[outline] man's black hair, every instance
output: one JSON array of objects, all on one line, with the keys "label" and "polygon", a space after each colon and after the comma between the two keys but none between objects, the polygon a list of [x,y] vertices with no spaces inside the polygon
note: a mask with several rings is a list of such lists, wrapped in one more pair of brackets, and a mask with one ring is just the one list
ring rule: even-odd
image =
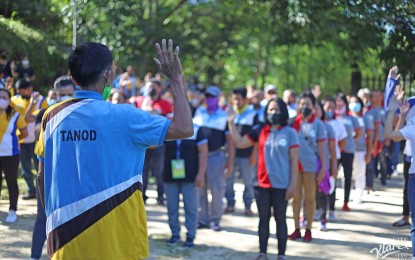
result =
[{"label": "man's black hair", "polygon": [[244,87],[240,87],[233,89],[232,94],[238,95],[237,94],[241,95],[243,99],[246,99],[247,95],[247,89]]},{"label": "man's black hair", "polygon": [[96,83],[98,79],[104,70],[109,69],[112,65],[113,57],[109,49],[104,45],[99,43],[91,42],[85,42],[74,49],[70,55],[68,59],[68,65],[71,75],[80,86],[87,88],[92,84]]},{"label": "man's black hair", "polygon": [[267,104],[264,111],[264,118],[267,124],[271,124],[268,120],[267,118],[268,114],[268,108],[271,102],[277,102],[278,106],[279,106],[281,118],[279,126],[286,126],[288,123],[289,116],[288,112],[287,105],[281,98],[277,98],[275,99],[270,99]]},{"label": "man's black hair", "polygon": [[62,87],[71,86],[74,88],[75,91],[75,86],[69,76],[60,76],[62,77],[57,78],[54,83],[54,89],[56,90]]},{"label": "man's black hair", "polygon": [[33,87],[33,84],[28,80],[24,78],[22,78],[17,81],[15,85],[16,89],[26,89],[30,87]]},{"label": "man's black hair", "polygon": [[157,78],[152,78],[151,77],[150,82],[155,84],[159,87],[162,88],[163,86],[162,82],[156,79]]},{"label": "man's black hair", "polygon": [[305,91],[301,94],[299,99],[305,98],[309,98],[312,102],[313,108],[316,104],[317,100],[314,95],[313,95],[311,91],[307,90]]}]

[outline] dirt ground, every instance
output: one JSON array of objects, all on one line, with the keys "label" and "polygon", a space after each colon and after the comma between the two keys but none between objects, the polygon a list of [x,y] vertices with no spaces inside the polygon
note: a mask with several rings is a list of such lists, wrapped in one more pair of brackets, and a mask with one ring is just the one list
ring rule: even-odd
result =
[{"label": "dirt ground", "polygon": [[[409,234],[410,230],[409,226],[397,228],[390,225],[401,217],[403,177],[399,175],[388,182],[387,186],[383,187],[376,181],[375,192],[363,198],[364,203],[359,205],[350,204],[351,212],[344,212],[340,210],[341,202],[337,201],[336,221],[328,224],[326,232],[319,231],[319,223],[315,222],[312,229],[314,240],[310,243],[299,241],[288,241],[286,253],[289,259],[410,259],[411,246]],[[216,232],[206,229],[197,231],[196,246],[192,249],[183,249],[180,245],[172,247],[166,245],[165,240],[170,237],[170,232],[167,222],[166,208],[156,204],[156,195],[155,191],[150,190],[149,194],[150,198],[146,207],[147,211],[150,246],[150,259],[255,259],[258,253],[258,239],[257,234],[258,216],[248,217],[244,216],[242,197],[243,185],[235,184],[237,200],[236,213],[229,215],[224,215],[221,224],[224,231]],[[29,259],[33,228],[36,215],[36,200],[26,201],[19,199],[18,222],[10,224],[4,222],[8,209],[8,201],[3,199],[0,203],[0,234],[0,259]],[[277,241],[275,237],[275,222],[271,218],[271,234],[268,245],[269,259],[275,259],[277,254]],[[291,204],[287,210],[288,218],[288,230],[290,234],[294,229]],[[338,198],[343,198],[343,189],[338,189]],[[185,238],[186,228],[182,227],[182,238]],[[181,210],[181,222],[184,223],[183,210]],[[42,259],[45,259],[46,248],[44,247]],[[252,208],[256,213],[256,205]]]}]

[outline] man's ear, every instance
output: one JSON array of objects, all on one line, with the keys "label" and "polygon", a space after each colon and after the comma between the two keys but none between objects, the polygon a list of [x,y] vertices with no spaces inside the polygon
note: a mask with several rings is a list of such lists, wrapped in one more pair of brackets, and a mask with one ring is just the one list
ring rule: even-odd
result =
[{"label": "man's ear", "polygon": [[70,78],[72,82],[75,86],[80,86],[75,79],[71,76]]}]

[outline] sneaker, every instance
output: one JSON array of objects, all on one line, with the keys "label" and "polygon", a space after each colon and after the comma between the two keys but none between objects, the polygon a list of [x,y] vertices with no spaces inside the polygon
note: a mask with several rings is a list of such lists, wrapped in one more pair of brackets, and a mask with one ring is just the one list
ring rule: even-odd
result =
[{"label": "sneaker", "polygon": [[252,210],[250,209],[246,209],[245,211],[245,215],[248,216],[254,216],[254,214]]},{"label": "sneaker", "polygon": [[5,220],[5,222],[11,223],[16,222],[17,218],[16,212],[14,210],[10,210]]},{"label": "sneaker", "polygon": [[210,227],[212,230],[217,232],[222,230],[219,224],[216,224],[212,222],[210,225]]},{"label": "sneaker", "polygon": [[320,231],[327,231],[326,222],[327,221],[323,220],[320,222]]},{"label": "sneaker", "polygon": [[312,238],[311,230],[307,229],[303,238],[303,241],[305,242],[309,242],[313,239]]},{"label": "sneaker", "polygon": [[29,193],[24,196],[21,198],[24,200],[36,199],[36,193]]},{"label": "sneaker", "polygon": [[170,246],[175,246],[180,240],[180,236],[172,236],[168,241],[167,239],[167,244]]},{"label": "sneaker", "polygon": [[193,248],[194,246],[194,239],[186,238],[186,240],[184,244],[183,243],[183,247],[188,248]]},{"label": "sneaker", "polygon": [[349,203],[345,202],[342,208],[343,211],[350,211],[350,207],[349,209],[348,204]]},{"label": "sneaker", "polygon": [[334,210],[330,210],[329,213],[329,218],[327,218],[331,221],[335,221],[336,217],[335,219],[335,211]]},{"label": "sneaker", "polygon": [[255,260],[267,260],[268,259],[266,253],[260,253],[256,258]]},{"label": "sneaker", "polygon": [[314,221],[319,221],[320,219],[321,213],[321,209],[317,209],[315,212],[314,217]]},{"label": "sneaker", "polygon": [[198,225],[198,227],[196,228],[201,229],[205,229],[209,228],[209,226],[205,224],[203,224],[199,222]]},{"label": "sneaker", "polygon": [[225,210],[225,213],[233,213],[235,210],[236,209],[232,206],[227,206]]},{"label": "sneaker", "polygon": [[301,238],[301,233],[300,229],[296,229],[292,234],[288,236],[288,239],[293,240],[297,240],[295,239]]},{"label": "sneaker", "polygon": [[363,203],[361,199],[360,198],[356,198],[356,200],[355,198],[353,202],[356,204],[362,204]]},{"label": "sneaker", "polygon": [[287,260],[287,257],[284,255],[278,255],[277,258],[277,260]]},{"label": "sneaker", "polygon": [[306,217],[301,217],[300,220],[300,227],[301,229],[305,229],[307,224],[307,220]]}]

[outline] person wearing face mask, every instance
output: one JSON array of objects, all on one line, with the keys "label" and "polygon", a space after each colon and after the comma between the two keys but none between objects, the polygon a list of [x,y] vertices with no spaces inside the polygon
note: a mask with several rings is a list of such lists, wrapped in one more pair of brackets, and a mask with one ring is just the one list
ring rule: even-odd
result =
[{"label": "person wearing face mask", "polygon": [[264,100],[263,98],[260,102],[260,108],[258,112],[259,120],[261,122],[265,122],[265,118],[263,117],[265,109],[266,104],[267,106],[268,101],[274,98],[277,98],[278,94],[277,93],[277,87],[271,83],[264,88]]},{"label": "person wearing face mask", "polygon": [[308,242],[312,240],[311,228],[316,207],[316,195],[317,185],[323,181],[326,173],[327,163],[327,158],[325,150],[327,139],[325,128],[323,122],[314,115],[315,100],[314,96],[308,92],[304,92],[300,97],[298,105],[298,115],[293,123],[293,127],[298,133],[300,146],[299,155],[299,175],[297,179],[296,190],[293,202],[293,214],[295,225],[295,230],[288,238],[294,240],[301,238],[300,223],[300,216],[303,193],[304,190],[304,198],[307,222],[306,227],[306,231],[302,241]]},{"label": "person wearing face mask", "polygon": [[356,150],[355,141],[362,137],[362,129],[357,119],[349,114],[349,108],[348,103],[346,97],[342,94],[338,94],[336,98],[336,117],[342,122],[345,127],[348,134],[345,146],[341,153],[340,162],[343,168],[344,172],[344,203],[342,207],[343,211],[350,211],[348,204],[350,195],[352,176],[353,168],[354,154]]},{"label": "person wearing face mask", "polygon": [[281,260],[286,259],[285,254],[288,235],[286,217],[286,213],[288,202],[293,197],[296,192],[296,188],[298,169],[299,140],[296,131],[288,126],[288,114],[287,105],[279,98],[277,99],[271,99],[266,106],[264,116],[266,123],[255,126],[251,131],[241,137],[241,135],[235,122],[236,114],[231,108],[228,113],[228,123],[231,134],[237,148],[240,149],[245,149],[255,144],[258,144],[258,158],[257,181],[255,185],[255,196],[259,217],[259,224],[258,229],[260,253],[256,259],[261,260],[267,259],[267,251],[268,239],[270,234],[269,225],[272,211],[276,222],[278,245],[278,255],[277,259]]},{"label": "person wearing face mask", "polygon": [[[150,170],[152,174],[156,179],[157,185],[157,203],[160,205],[165,205],[163,181],[163,173],[165,148],[164,144],[156,147],[150,147],[146,152],[143,170],[143,192],[144,202],[148,201],[147,200],[146,190],[148,185],[149,174]],[[171,119],[173,115],[173,105],[169,102],[161,97],[163,86],[161,82],[153,78],[150,81],[150,85],[148,91],[148,96],[140,96],[132,98],[132,102],[136,107],[148,112],[153,115],[160,115],[165,117]]]},{"label": "person wearing face mask", "polygon": [[[200,190],[199,199],[200,203],[199,222],[198,228],[210,228],[215,231],[221,231],[220,221],[224,210],[223,198],[225,194],[226,182],[226,177],[230,175],[233,169],[235,149],[228,129],[227,118],[227,113],[219,107],[219,98],[221,95],[221,90],[215,86],[208,86],[205,91],[205,106],[200,106],[196,111],[193,119],[193,123],[200,126],[200,131],[205,135],[208,140],[208,147],[209,153],[206,174],[206,185]],[[210,190],[212,196],[211,209],[209,212],[208,190]],[[228,154],[227,163],[226,161],[225,146],[227,149]]]},{"label": "person wearing face mask", "polygon": [[[21,163],[22,175],[27,185],[27,191],[23,198],[24,199],[36,199],[36,191],[32,171],[32,160],[37,169],[38,160],[34,153],[35,143],[35,126],[34,119],[32,122],[28,122],[28,136],[21,140],[20,150],[20,159]],[[33,106],[37,109],[44,109],[48,107],[47,100],[37,92],[33,92],[33,84],[28,80],[23,78],[17,81],[15,85],[17,90],[18,94],[11,98],[11,105],[15,111],[19,113],[24,119],[26,110],[30,105],[30,101],[32,94],[38,95],[37,96],[36,102]]]},{"label": "person wearing face mask", "polygon": [[370,163],[371,157],[370,151],[372,150],[371,144],[372,145],[371,141],[373,137],[374,126],[372,122],[367,115],[362,115],[363,104],[362,100],[353,94],[350,99],[349,107],[350,115],[357,119],[362,130],[362,135],[359,139],[355,139],[355,149],[353,165],[353,174],[355,181],[355,190],[354,203],[361,204],[362,202],[361,197],[362,199],[363,192],[366,186],[366,177],[365,173],[367,164]]},{"label": "person wearing face mask", "polygon": [[358,91],[357,95],[363,102],[364,106],[363,110],[363,114],[366,115],[374,126],[374,132],[372,140],[372,150],[370,153],[372,158],[370,162],[366,168],[366,188],[368,192],[373,191],[375,170],[375,158],[379,154],[380,150],[379,146],[380,130],[381,120],[380,111],[376,108],[372,106],[372,95],[371,91],[367,88],[363,88]]},{"label": "person wearing face mask", "polygon": [[[32,235],[31,255],[31,259],[40,259],[42,254],[42,250],[46,239],[46,217],[45,212],[42,206],[38,186],[36,186],[37,212],[36,219]],[[50,106],[54,106],[58,103],[72,98],[75,92],[75,86],[72,82],[69,76],[61,76],[55,80],[54,85],[54,89],[50,91],[47,99]],[[41,124],[42,119],[46,109],[40,109],[34,110],[36,106],[37,100],[39,98],[38,94],[34,93],[30,101],[30,105],[26,111],[25,116],[25,120],[28,122],[35,122],[35,137],[36,141],[38,141]],[[38,149],[39,142],[36,142],[35,150],[39,150]]]},{"label": "person wearing face mask", "polygon": [[[324,99],[323,105],[325,117],[325,121],[332,127],[335,133],[335,146],[336,160],[339,161],[341,157],[341,150],[343,150],[346,143],[346,139],[348,135],[345,127],[342,122],[337,119],[335,115],[336,105],[335,99],[331,98]],[[334,188],[331,188],[331,192],[329,196],[329,217],[328,219],[332,221],[335,220],[335,211],[336,189],[337,168],[337,164],[335,172],[331,177],[331,183]]]},{"label": "person wearing face mask", "polygon": [[[245,188],[243,194],[243,199],[245,207],[245,215],[252,216],[253,214],[251,207],[254,197],[254,186],[253,188],[254,170],[253,165],[250,164],[250,159],[254,151],[252,147],[244,149],[236,149],[233,171],[231,175],[226,178],[226,190],[225,197],[227,201],[227,206],[224,213],[231,213],[235,211],[235,202],[234,181],[237,170],[244,181]],[[248,108],[247,91],[246,87],[240,87],[232,90],[232,105],[237,114],[234,121],[239,132],[242,136],[251,131],[254,126],[258,124],[258,118],[255,110]]]},{"label": "person wearing face mask", "polygon": [[[28,136],[27,125],[22,116],[18,113],[14,111],[10,104],[11,95],[9,91],[3,88],[4,89],[0,89],[0,183],[2,183],[2,177],[4,173],[9,193],[9,212],[6,218],[5,222],[14,222],[18,219],[16,214],[19,191],[17,179],[18,177],[19,153],[19,145],[17,140]],[[19,129],[20,134],[18,137],[15,130]]]},{"label": "person wearing face mask", "polygon": [[326,177],[322,183],[318,185],[316,198],[317,210],[314,217],[314,220],[320,221],[320,231],[327,231],[327,213],[329,206],[329,195],[331,190],[335,190],[331,186],[335,183],[332,181],[331,183],[328,178],[335,180],[337,176],[337,161],[335,147],[336,134],[333,128],[325,119],[325,113],[323,108],[323,104],[316,100],[315,113],[316,117],[319,118],[323,121],[327,138],[325,149],[327,157],[326,163],[327,163],[326,173]]},{"label": "person wearing face mask", "polygon": [[15,78],[20,79],[25,78],[31,81],[32,82],[36,79],[34,70],[33,69],[30,64],[29,58],[28,56],[24,56],[21,61],[21,63],[19,67],[17,67],[13,76]]},{"label": "person wearing face mask", "polygon": [[190,138],[194,133],[191,114],[183,82],[182,68],[179,56],[179,47],[173,48],[173,41],[162,40],[161,46],[157,42],[156,49],[158,58],[154,60],[158,68],[169,78],[174,98],[174,108],[176,112],[172,120],[136,108],[128,104],[114,105],[106,101],[111,91],[111,83],[115,76],[112,53],[105,45],[93,42],[82,43],[71,52],[68,59],[68,66],[73,83],[82,89],[75,92],[74,98],[60,103],[47,110],[42,120],[37,152],[40,162],[39,167],[38,182],[41,200],[47,216],[47,238],[48,257],[52,259],[146,259],[149,253],[146,214],[142,194],[142,170],[146,151],[149,147],[163,144],[165,140],[172,140]]}]

